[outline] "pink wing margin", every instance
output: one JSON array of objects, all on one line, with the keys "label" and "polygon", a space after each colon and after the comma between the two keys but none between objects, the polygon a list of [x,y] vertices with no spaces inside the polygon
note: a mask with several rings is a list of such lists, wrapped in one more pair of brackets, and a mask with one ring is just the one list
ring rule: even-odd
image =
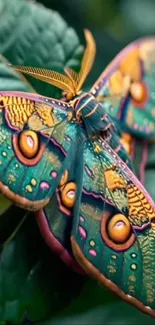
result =
[{"label": "pink wing margin", "polygon": [[151,44],[149,45],[154,44],[155,46],[155,37],[149,36],[148,36],[135,41],[128,45],[122,50],[116,56],[110,63],[99,77],[90,90],[90,93],[94,95],[96,97],[102,89],[102,88],[109,78],[113,73],[122,60],[133,50],[146,43]]}]

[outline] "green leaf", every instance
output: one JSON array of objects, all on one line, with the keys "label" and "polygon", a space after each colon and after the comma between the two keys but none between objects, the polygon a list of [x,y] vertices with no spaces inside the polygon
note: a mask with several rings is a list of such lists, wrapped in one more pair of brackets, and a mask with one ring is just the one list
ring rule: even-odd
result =
[{"label": "green leaf", "polygon": [[[5,207],[5,208],[4,212],[0,215],[0,246],[10,238],[14,233],[14,232],[18,230],[18,227],[25,213],[26,212],[13,205],[8,201],[10,204],[10,206]],[[0,266],[1,268],[1,264],[0,262]]]},{"label": "green leaf", "polygon": [[[80,288],[83,284],[84,278],[81,276],[68,270],[68,268],[60,260],[56,255],[52,254],[50,250],[46,245],[41,237],[33,214],[25,214],[20,223],[20,228],[1,245],[0,260],[1,260],[0,267],[0,320],[14,324],[20,324],[24,319],[27,313],[32,321],[36,321],[41,320],[59,311],[79,292]],[[10,219],[13,217],[10,213]]]},{"label": "green leaf", "polygon": [[134,307],[126,303],[116,296],[111,292],[96,284],[97,282],[89,281],[85,286],[78,298],[73,301],[63,312],[59,313],[53,317],[46,321],[42,322],[36,325],[69,325],[78,324],[82,325],[86,324],[95,325],[104,325],[102,324],[116,325],[123,324],[128,325],[132,324],[133,325],[137,324],[138,325],[144,324],[153,325],[154,323],[154,319],[142,313]]},{"label": "green leaf", "polygon": [[[1,14],[0,27],[0,51],[12,64],[19,65],[24,65],[45,68],[58,71],[63,73],[65,65],[79,71],[79,65],[81,57],[83,53],[83,46],[80,44],[79,39],[75,31],[67,25],[67,24],[59,14],[40,5],[34,2],[17,0],[9,1],[11,0],[0,0],[0,10]],[[58,98],[59,98],[62,92],[55,87],[36,80],[30,77],[31,82],[36,91],[43,95]]]},{"label": "green leaf", "polygon": [[3,91],[13,91],[11,90],[17,91],[21,91],[30,92],[34,91],[33,87],[29,84],[27,80],[21,74],[17,74],[17,72],[16,72],[8,66],[9,62],[1,53],[0,56],[0,90]]}]

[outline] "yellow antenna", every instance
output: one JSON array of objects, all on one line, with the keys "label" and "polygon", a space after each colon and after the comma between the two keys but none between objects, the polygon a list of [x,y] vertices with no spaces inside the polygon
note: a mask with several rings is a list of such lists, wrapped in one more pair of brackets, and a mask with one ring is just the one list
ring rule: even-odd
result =
[{"label": "yellow antenna", "polygon": [[87,45],[85,50],[84,55],[82,60],[81,69],[79,73],[78,80],[79,78],[78,87],[76,88],[76,92],[80,91],[88,75],[91,70],[95,59],[96,51],[96,44],[94,39],[90,31],[86,29],[85,28],[84,32],[86,40]]},{"label": "yellow antenna", "polygon": [[37,68],[20,66],[16,66],[10,65],[14,68],[13,69],[20,72],[31,76],[42,81],[46,82],[59,88],[62,90],[67,91],[65,92],[71,91],[74,93],[75,91],[71,80],[66,76],[57,72],[46,69]]},{"label": "yellow antenna", "polygon": [[75,85],[75,89],[76,89],[78,82],[78,73],[73,70],[70,68],[66,67],[64,70],[66,74],[71,80],[74,85]]},{"label": "yellow antenna", "polygon": [[78,94],[86,79],[91,69],[94,62],[96,51],[96,45],[93,37],[91,33],[91,32],[86,29],[84,31],[87,44],[83,57],[81,67],[81,69],[79,73],[77,73],[73,70],[69,68],[65,68],[65,71],[66,75],[64,75],[60,73],[46,69],[37,68],[11,65],[11,66],[14,70],[31,76],[35,78],[48,83],[57,87],[66,92],[67,96],[68,99],[72,99],[76,94]]},{"label": "yellow antenna", "polygon": [[81,69],[79,73],[79,74],[72,70],[73,69],[67,68],[65,70],[66,74],[69,76],[74,83],[75,85],[76,93],[78,93],[81,89],[88,75],[91,70],[95,59],[96,51],[96,44],[91,32],[89,30],[85,29],[84,32],[87,45],[84,53],[81,65]]}]

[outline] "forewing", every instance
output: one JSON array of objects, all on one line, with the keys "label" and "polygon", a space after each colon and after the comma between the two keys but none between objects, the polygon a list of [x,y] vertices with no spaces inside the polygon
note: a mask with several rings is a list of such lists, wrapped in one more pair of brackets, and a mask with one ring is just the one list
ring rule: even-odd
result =
[{"label": "forewing", "polygon": [[141,39],[131,44],[121,51],[101,75],[92,88],[91,93],[100,100],[101,98],[104,107],[112,116],[116,117],[120,120],[125,131],[129,131],[136,135],[143,137],[141,138],[151,139],[155,137],[155,102],[154,91],[155,69],[155,38],[153,37]]},{"label": "forewing", "polygon": [[151,198],[131,171],[123,161],[117,155],[105,141],[93,143],[89,141],[84,144],[83,153],[80,164],[76,170],[79,188],[74,211],[74,218],[71,241],[74,255],[81,266],[89,274],[101,283],[119,295],[128,302],[133,304],[145,312],[155,316],[155,277],[154,272],[155,264],[154,260],[155,246],[155,206]]},{"label": "forewing", "polygon": [[1,146],[0,169],[0,189],[10,200],[24,208],[36,210],[44,206],[48,203],[58,184],[64,170],[70,165],[72,161],[71,157],[74,156],[74,151],[76,147],[76,125],[70,122],[71,110],[66,103],[52,99],[45,98],[41,96],[31,94],[11,92],[8,93],[4,92],[0,94],[0,140]]}]

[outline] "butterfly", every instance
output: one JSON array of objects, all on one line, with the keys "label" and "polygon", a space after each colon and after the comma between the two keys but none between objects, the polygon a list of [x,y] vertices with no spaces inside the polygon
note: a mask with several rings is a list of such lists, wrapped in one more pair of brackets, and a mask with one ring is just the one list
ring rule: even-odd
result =
[{"label": "butterfly", "polygon": [[[155,141],[155,108],[154,87],[155,65],[155,37],[146,37],[130,44],[119,53],[100,76],[90,91],[96,97],[101,101],[106,101],[107,110],[111,109],[110,113],[121,122],[121,126],[125,132],[127,132],[141,139],[145,139],[149,141]],[[117,95],[111,97],[108,95]],[[113,103],[111,100],[113,97]]]},{"label": "butterfly", "polygon": [[[36,211],[36,218],[42,234],[49,246],[58,253],[63,260],[71,267],[79,272],[85,272],[116,293],[126,301],[134,305],[144,312],[155,317],[155,285],[154,272],[155,264],[154,260],[155,234],[155,204],[145,189],[134,174],[132,163],[126,151],[120,141],[118,123],[115,118],[110,112],[110,105],[115,104],[113,109],[118,109],[114,99],[118,96],[120,102],[126,98],[127,88],[120,87],[118,92],[108,92],[107,96],[102,91],[104,84],[104,74],[88,93],[82,91],[81,89],[92,67],[94,61],[96,50],[95,42],[91,33],[85,29],[86,46],[79,74],[69,68],[65,68],[65,75],[52,71],[28,67],[12,66],[15,70],[32,76],[38,79],[58,87],[65,92],[64,100],[58,100],[51,98],[46,98],[40,95],[18,92],[0,92],[0,141],[1,145],[0,160],[0,189],[4,195],[18,205],[26,209]],[[130,48],[131,52],[138,47],[139,43]],[[128,100],[132,103],[131,88]],[[101,98],[101,102],[99,96],[101,91]]]},{"label": "butterfly", "polygon": [[[120,141],[123,145],[133,161],[139,152],[137,154],[137,147],[141,146],[143,149],[143,155],[139,167],[138,175],[140,180],[144,185],[146,162],[147,164],[148,148],[151,142],[155,142],[155,123],[154,88],[155,66],[155,37],[146,37],[130,44],[121,51],[109,65],[97,80],[91,91],[98,99],[98,100],[106,102],[107,111],[117,120],[115,121],[120,129]],[[121,93],[124,96],[120,96]]]}]

